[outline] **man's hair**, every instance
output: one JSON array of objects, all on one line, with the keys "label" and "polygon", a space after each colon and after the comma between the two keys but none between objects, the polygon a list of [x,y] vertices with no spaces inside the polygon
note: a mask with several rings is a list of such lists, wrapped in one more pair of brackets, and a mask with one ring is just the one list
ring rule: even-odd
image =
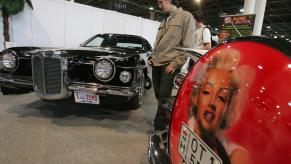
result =
[{"label": "man's hair", "polygon": [[176,6],[178,6],[178,0],[171,0],[171,3]]},{"label": "man's hair", "polygon": [[195,18],[197,22],[201,22],[204,23],[204,17],[202,13],[196,13],[194,14],[194,18]]}]

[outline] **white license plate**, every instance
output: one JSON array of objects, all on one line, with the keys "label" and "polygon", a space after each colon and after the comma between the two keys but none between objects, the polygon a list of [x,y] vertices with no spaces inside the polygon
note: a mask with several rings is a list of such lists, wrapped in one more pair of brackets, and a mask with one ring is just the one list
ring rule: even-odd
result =
[{"label": "white license plate", "polygon": [[181,128],[181,132],[179,141],[178,150],[180,154],[183,159],[183,163],[186,164],[194,163],[194,164],[198,163],[203,164],[222,164],[222,161],[215,152],[213,152],[211,148],[206,144],[194,133],[183,123]]},{"label": "white license plate", "polygon": [[84,92],[76,91],[74,93],[75,102],[80,103],[95,104],[100,104],[99,97],[99,96],[93,93],[88,92]]}]

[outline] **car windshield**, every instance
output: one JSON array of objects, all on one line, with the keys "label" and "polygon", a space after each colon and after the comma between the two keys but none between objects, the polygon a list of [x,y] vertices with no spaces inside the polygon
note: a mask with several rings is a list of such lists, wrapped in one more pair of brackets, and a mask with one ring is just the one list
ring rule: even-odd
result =
[{"label": "car windshield", "polygon": [[131,36],[113,35],[106,36],[98,35],[97,36],[89,41],[84,47],[113,47],[130,49],[134,49],[139,50],[143,49],[143,43],[142,39],[137,37]]}]

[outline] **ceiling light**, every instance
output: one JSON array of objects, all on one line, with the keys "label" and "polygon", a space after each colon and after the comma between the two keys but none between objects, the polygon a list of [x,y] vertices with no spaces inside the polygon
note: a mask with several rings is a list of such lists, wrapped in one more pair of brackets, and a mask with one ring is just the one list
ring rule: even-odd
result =
[{"label": "ceiling light", "polygon": [[275,40],[277,37],[278,36],[274,36]]},{"label": "ceiling light", "polygon": [[288,37],[286,40],[289,41]]},{"label": "ceiling light", "polygon": [[241,10],[240,8],[240,12],[243,13],[244,11],[243,7]]},{"label": "ceiling light", "polygon": [[284,38],[286,36],[282,35],[281,38]]},{"label": "ceiling light", "polygon": [[279,32],[276,31],[275,33],[277,34]]},{"label": "ceiling light", "polygon": [[215,31],[218,31],[220,29],[216,28],[215,27]]},{"label": "ceiling light", "polygon": [[154,8],[153,7],[149,7],[149,10],[154,10]]},{"label": "ceiling light", "polygon": [[194,0],[197,2],[195,3],[200,3],[201,0]]},{"label": "ceiling light", "polygon": [[267,26],[267,29],[270,29],[271,27],[272,26]]}]

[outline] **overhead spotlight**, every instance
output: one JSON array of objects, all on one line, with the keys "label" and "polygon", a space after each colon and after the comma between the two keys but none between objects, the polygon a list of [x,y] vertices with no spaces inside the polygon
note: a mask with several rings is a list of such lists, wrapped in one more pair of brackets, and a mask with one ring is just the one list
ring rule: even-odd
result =
[{"label": "overhead spotlight", "polygon": [[243,13],[244,11],[243,7],[241,10],[240,8],[240,12]]},{"label": "overhead spotlight", "polygon": [[202,1],[200,0],[194,0],[197,2],[195,3],[200,3]]},{"label": "overhead spotlight", "polygon": [[271,26],[267,26],[267,29],[271,29]]},{"label": "overhead spotlight", "polygon": [[279,32],[276,31],[275,33],[277,34]]},{"label": "overhead spotlight", "polygon": [[284,38],[286,36],[282,35],[281,38]]},{"label": "overhead spotlight", "polygon": [[154,10],[154,8],[153,7],[149,7],[149,10]]},{"label": "overhead spotlight", "polygon": [[277,37],[278,36],[274,36],[275,40]]},{"label": "overhead spotlight", "polygon": [[287,41],[289,41],[288,37],[286,40]]},{"label": "overhead spotlight", "polygon": [[216,28],[215,27],[215,31],[218,31],[220,29]]}]

